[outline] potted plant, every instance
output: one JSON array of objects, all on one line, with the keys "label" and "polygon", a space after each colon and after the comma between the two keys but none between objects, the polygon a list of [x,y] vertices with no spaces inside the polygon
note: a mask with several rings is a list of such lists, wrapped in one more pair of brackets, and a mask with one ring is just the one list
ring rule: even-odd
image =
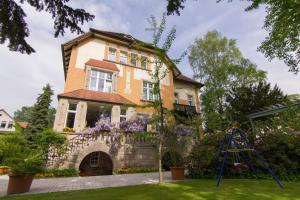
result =
[{"label": "potted plant", "polygon": [[35,152],[25,152],[23,153],[25,154],[21,155],[20,154],[15,157],[11,158],[6,158],[5,163],[11,167],[11,171],[9,174],[9,181],[7,190],[7,194],[15,194],[24,193],[29,191],[35,174],[43,171],[43,164],[44,162],[41,155],[39,153]]},{"label": "potted plant", "polygon": [[165,132],[164,135],[164,145],[165,155],[163,159],[165,165],[166,165],[170,168],[173,181],[174,180],[184,180],[184,169],[185,171],[184,162],[184,158],[185,154],[187,151],[187,146],[188,146],[191,133],[190,129],[181,125],[177,125],[172,127],[167,127]]},{"label": "potted plant", "polygon": [[9,181],[7,190],[7,194],[14,194],[28,192],[30,188],[33,178],[35,174],[42,171],[44,162],[42,154],[37,150],[33,150],[28,147],[27,142],[23,134],[17,132],[10,135],[4,136],[0,138],[2,146],[1,146],[4,151],[0,158],[1,162],[10,168],[9,177]]}]

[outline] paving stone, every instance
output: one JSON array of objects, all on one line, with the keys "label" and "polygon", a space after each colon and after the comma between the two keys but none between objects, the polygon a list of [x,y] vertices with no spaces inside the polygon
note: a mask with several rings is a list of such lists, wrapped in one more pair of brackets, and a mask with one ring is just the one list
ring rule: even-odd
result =
[{"label": "paving stone", "polygon": [[[47,193],[51,192],[66,191],[77,190],[92,189],[112,187],[127,186],[132,185],[149,184],[153,184],[158,183],[158,172],[154,173],[144,173],[134,174],[112,175],[103,176],[81,177],[55,178],[39,179],[34,179],[32,184],[31,189],[27,194]],[[6,191],[8,183],[8,176],[0,176],[0,197],[6,195]],[[171,181],[171,177],[170,172],[164,172],[164,179],[167,183]]]}]

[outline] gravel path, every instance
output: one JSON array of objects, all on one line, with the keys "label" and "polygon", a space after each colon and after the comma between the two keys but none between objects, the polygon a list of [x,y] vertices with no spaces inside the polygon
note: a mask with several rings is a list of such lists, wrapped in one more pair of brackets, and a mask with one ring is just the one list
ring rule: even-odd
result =
[{"label": "gravel path", "polygon": [[[64,191],[76,190],[101,188],[112,187],[127,186],[132,185],[149,184],[158,183],[158,172],[154,173],[146,173],[134,174],[112,175],[103,176],[81,177],[55,178],[39,179],[34,179],[32,184],[31,189],[27,194],[47,193],[51,192]],[[5,196],[8,182],[8,176],[0,176],[0,196]],[[171,176],[169,172],[164,172],[164,178],[167,182],[171,181]]]}]

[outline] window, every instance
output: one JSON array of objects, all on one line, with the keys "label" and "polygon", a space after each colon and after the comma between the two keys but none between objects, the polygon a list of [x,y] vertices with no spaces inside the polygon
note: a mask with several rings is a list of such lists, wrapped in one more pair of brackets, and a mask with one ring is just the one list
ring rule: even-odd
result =
[{"label": "window", "polygon": [[0,128],[1,126],[1,128],[5,128],[6,126],[7,121],[6,123],[6,121],[2,121],[1,124]]},{"label": "window", "polygon": [[8,124],[7,128],[10,129],[13,127],[13,121],[10,121]]},{"label": "window", "polygon": [[67,111],[67,115],[66,120],[65,127],[72,128],[74,128],[75,120],[76,116],[77,104],[72,104],[70,103]]},{"label": "window", "polygon": [[126,110],[124,107],[122,110],[121,108],[120,117],[120,122],[128,120],[127,119]]},{"label": "window", "polygon": [[191,95],[186,96],[188,97],[188,103],[191,107],[192,106],[194,105],[193,100],[193,96]]},{"label": "window", "polygon": [[131,53],[131,65],[135,66],[136,68],[137,66],[137,56],[138,58],[137,54]]},{"label": "window", "polygon": [[90,157],[90,167],[98,167],[99,163],[99,152],[93,152]]},{"label": "window", "polygon": [[151,101],[155,100],[155,96],[153,91],[154,87],[154,84],[149,82],[143,82],[143,92],[142,96],[143,94],[142,98],[143,100],[147,100]]},{"label": "window", "polygon": [[175,92],[174,95],[174,103],[178,104],[179,102],[179,97],[178,93]]},{"label": "window", "polygon": [[103,92],[112,92],[112,73],[105,72],[93,70],[91,70],[90,80],[89,89],[91,90]]},{"label": "window", "polygon": [[121,51],[120,54],[120,63],[128,64],[127,63],[127,52],[123,51]]},{"label": "window", "polygon": [[147,57],[143,56],[141,56],[141,68],[143,69],[147,69]]},{"label": "window", "polygon": [[108,60],[115,61],[116,61],[116,49],[112,48],[109,48]]}]

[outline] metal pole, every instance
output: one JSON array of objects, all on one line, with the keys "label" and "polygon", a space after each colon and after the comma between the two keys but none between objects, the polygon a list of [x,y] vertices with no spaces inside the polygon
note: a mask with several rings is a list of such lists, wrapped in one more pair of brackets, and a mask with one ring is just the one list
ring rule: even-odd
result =
[{"label": "metal pole", "polygon": [[217,158],[216,160],[214,169],[213,169],[211,178],[213,179],[217,170],[218,165],[219,161],[219,156],[220,158],[221,151],[223,148],[223,146],[226,140],[226,133],[225,133],[222,141],[221,142],[221,143],[218,149]]},{"label": "metal pole", "polygon": [[224,168],[224,167],[228,153],[228,151],[231,147],[231,144],[233,139],[234,133],[234,129],[231,129],[230,137],[229,140],[227,149],[224,156],[221,168],[218,179],[216,186],[216,187],[220,187],[219,186],[222,176]]}]

